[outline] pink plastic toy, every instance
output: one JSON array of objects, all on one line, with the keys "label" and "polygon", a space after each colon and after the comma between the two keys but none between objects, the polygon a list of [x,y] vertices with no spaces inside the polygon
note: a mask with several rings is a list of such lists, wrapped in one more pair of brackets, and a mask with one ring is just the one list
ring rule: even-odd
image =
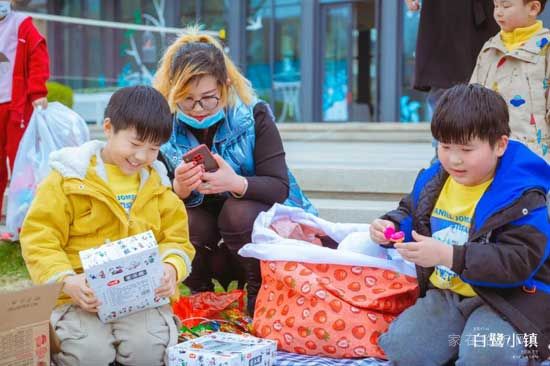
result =
[{"label": "pink plastic toy", "polygon": [[398,242],[400,243],[404,241],[405,235],[403,231],[400,231],[396,232],[394,228],[390,226],[391,227],[387,227],[384,231],[384,235],[386,239],[391,241],[392,242]]}]

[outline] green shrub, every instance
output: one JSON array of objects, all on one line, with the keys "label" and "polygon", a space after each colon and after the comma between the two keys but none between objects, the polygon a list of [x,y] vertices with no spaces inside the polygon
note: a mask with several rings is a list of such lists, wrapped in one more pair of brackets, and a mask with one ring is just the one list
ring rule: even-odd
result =
[{"label": "green shrub", "polygon": [[48,102],[56,101],[61,103],[70,108],[72,108],[74,102],[73,95],[73,91],[70,87],[57,82],[47,82],[46,84],[48,91],[48,97],[47,95]]}]

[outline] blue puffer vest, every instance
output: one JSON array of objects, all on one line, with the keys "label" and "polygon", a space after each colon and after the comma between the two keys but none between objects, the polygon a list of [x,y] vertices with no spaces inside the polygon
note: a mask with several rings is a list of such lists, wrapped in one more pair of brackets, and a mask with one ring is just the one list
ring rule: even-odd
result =
[{"label": "blue puffer vest", "polygon": [[[258,103],[258,99],[250,105],[246,105],[239,100],[233,108],[227,108],[225,119],[220,124],[214,136],[212,148],[212,152],[219,154],[234,170],[240,176],[255,176],[254,152],[255,144],[255,123],[253,115],[254,106]],[[165,158],[166,164],[172,165],[167,168],[172,170],[180,164],[185,153],[200,144],[194,135],[187,129],[186,125],[175,117],[171,139],[161,147],[161,151]],[[289,195],[284,204],[288,206],[303,208],[307,212],[317,215],[317,211],[301,189],[292,173],[288,170],[289,184]],[[204,197],[198,192],[194,191],[185,201],[186,207],[195,207],[201,204]]]}]

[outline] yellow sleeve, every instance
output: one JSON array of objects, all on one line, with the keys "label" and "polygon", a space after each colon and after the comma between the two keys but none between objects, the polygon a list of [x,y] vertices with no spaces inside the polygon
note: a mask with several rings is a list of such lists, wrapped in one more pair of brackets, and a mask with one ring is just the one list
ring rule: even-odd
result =
[{"label": "yellow sleeve", "polygon": [[166,256],[163,261],[165,263],[171,264],[176,270],[177,276],[177,282],[180,282],[188,276],[186,265],[185,261],[179,256],[175,254],[171,254],[167,256]]},{"label": "yellow sleeve", "polygon": [[161,214],[161,226],[159,232],[155,232],[155,236],[159,244],[159,250],[164,262],[174,265],[178,274],[178,281],[182,281],[188,276],[191,271],[191,264],[196,251],[189,240],[188,219],[183,201],[168,188],[159,199],[159,207]]},{"label": "yellow sleeve", "polygon": [[59,282],[66,276],[75,273],[71,264],[63,248],[68,240],[68,235],[72,214],[71,207],[67,198],[62,189],[62,178],[60,174],[54,171],[39,185],[34,199],[21,229],[20,238],[22,253],[32,280],[36,284]]}]

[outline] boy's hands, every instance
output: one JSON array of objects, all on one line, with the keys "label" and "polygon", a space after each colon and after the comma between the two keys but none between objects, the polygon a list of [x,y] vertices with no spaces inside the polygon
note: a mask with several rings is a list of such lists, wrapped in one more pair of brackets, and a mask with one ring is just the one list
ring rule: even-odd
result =
[{"label": "boy's hands", "polygon": [[[437,265],[443,265],[451,269],[452,265],[453,249],[451,245],[447,245],[435,239],[421,235],[412,230],[412,235],[415,242],[401,243],[394,243],[394,246],[404,259],[423,267],[431,267]],[[384,232],[388,226],[395,229],[394,223],[388,220],[377,219],[372,222],[369,229],[372,240],[379,244],[388,244],[391,242],[385,237]]]},{"label": "boy's hands", "polygon": [[431,237],[424,236],[412,231],[412,236],[416,242],[400,243],[395,243],[394,246],[403,258],[422,267],[432,267],[438,265],[442,265],[450,268],[452,267],[453,247],[437,240]]},{"label": "boy's hands", "polygon": [[198,187],[198,191],[203,194],[215,194],[225,192],[232,192],[239,195],[243,192],[245,185],[244,178],[236,174],[232,167],[220,156],[217,154],[213,154],[214,158],[219,166],[218,170],[214,172],[205,172],[202,177],[203,183]]},{"label": "boy's hands", "polygon": [[370,226],[369,230],[370,234],[372,240],[379,244],[389,244],[390,242],[385,236],[384,232],[387,227],[391,227],[395,229],[395,225],[392,221],[380,219],[375,219]]},{"label": "boy's hands", "polygon": [[87,285],[86,281],[85,274],[80,274],[78,275],[71,275],[66,277],[63,281],[63,292],[69,296],[70,296],[74,303],[84,310],[89,312],[96,313],[98,312],[98,309],[101,303],[96,297],[92,289]]},{"label": "boy's hands", "polygon": [[163,277],[162,277],[160,286],[155,290],[155,295],[159,297],[169,297],[175,294],[177,287],[177,276],[176,269],[171,265],[167,263],[163,263],[164,273]]},{"label": "boy's hands", "polygon": [[201,178],[202,178],[204,171],[203,165],[193,162],[187,163],[183,162],[174,170],[174,176],[173,187],[174,191],[181,199],[185,199],[190,195],[192,191],[197,189],[202,182]]},{"label": "boy's hands", "polygon": [[[70,296],[74,303],[84,310],[90,312],[97,313],[101,302],[96,297],[92,289],[87,285],[86,281],[85,274],[67,276],[63,281],[63,292]],[[176,291],[177,285],[176,281],[177,277],[175,268],[171,264],[163,263],[164,273],[160,285],[156,290],[154,295],[161,297],[171,297]]]}]

